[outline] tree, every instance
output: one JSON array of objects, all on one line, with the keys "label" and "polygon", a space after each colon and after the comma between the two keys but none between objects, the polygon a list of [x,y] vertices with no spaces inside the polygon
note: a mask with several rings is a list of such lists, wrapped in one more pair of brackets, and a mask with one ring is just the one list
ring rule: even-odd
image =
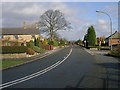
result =
[{"label": "tree", "polygon": [[53,40],[54,39],[54,35],[56,31],[61,30],[67,30],[65,29],[70,28],[69,24],[70,25],[70,23],[68,23],[64,17],[63,13],[58,10],[53,11],[55,10],[49,10],[47,11],[43,14],[40,16],[40,19],[39,24],[40,30],[44,31],[42,32],[47,32],[48,34],[49,36],[50,34],[50,39]]},{"label": "tree", "polygon": [[96,42],[96,34],[93,26],[90,26],[88,29],[87,35],[86,38],[86,44],[87,42],[89,46],[95,46]]},{"label": "tree", "polygon": [[34,44],[34,45],[40,47],[40,42],[39,38],[36,39],[35,37]]}]

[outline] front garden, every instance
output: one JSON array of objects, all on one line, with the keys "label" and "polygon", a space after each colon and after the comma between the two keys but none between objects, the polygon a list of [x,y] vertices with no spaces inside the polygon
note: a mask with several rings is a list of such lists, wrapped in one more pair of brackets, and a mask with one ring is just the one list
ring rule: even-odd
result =
[{"label": "front garden", "polygon": [[[41,40],[38,38],[37,39],[35,38],[36,39],[32,40],[26,44],[26,46],[21,45],[23,46],[2,46],[2,50],[1,55],[2,55],[4,59],[3,59],[1,63],[3,63],[0,65],[2,65],[0,69],[2,68],[3,69],[18,65],[26,62],[31,60],[30,57],[33,58],[30,56],[35,56],[46,52],[47,51],[52,50],[57,47],[62,48],[60,47],[65,47],[65,45],[68,45],[68,42],[64,40],[60,39],[62,40],[51,40],[47,39]],[[5,55],[6,58],[4,58]],[[6,57],[9,56],[8,58]]]}]

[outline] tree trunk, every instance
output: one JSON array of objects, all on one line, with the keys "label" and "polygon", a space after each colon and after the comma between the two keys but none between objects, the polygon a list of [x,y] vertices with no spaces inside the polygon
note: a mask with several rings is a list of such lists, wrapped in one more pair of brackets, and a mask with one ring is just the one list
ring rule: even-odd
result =
[{"label": "tree trunk", "polygon": [[53,30],[50,30],[50,37],[51,41],[54,40],[54,35]]}]

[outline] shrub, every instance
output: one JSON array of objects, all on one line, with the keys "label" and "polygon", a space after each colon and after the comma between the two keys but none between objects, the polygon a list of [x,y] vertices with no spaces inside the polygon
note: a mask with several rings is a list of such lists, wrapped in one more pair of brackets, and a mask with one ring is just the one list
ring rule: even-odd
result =
[{"label": "shrub", "polygon": [[117,56],[120,56],[120,46],[118,46],[118,48],[111,51],[110,50],[110,54]]},{"label": "shrub", "polygon": [[55,43],[53,41],[49,41],[48,43],[49,45],[53,45]]},{"label": "shrub", "polygon": [[57,41],[53,41],[54,45],[53,43],[54,46],[58,46],[59,42]]},{"label": "shrub", "polygon": [[31,41],[27,43],[27,47],[32,48],[34,47],[34,43],[31,39]]},{"label": "shrub", "polygon": [[48,43],[49,45],[58,46],[59,44],[59,42],[55,40],[53,41],[49,41]]},{"label": "shrub", "polygon": [[46,46],[48,43],[47,39],[45,38],[43,42]]},{"label": "shrub", "polygon": [[34,41],[34,45],[40,47],[40,42],[39,38],[36,39],[35,37]]},{"label": "shrub", "polygon": [[38,53],[43,53],[44,51],[45,50],[36,46],[35,47],[34,45],[33,50]]},{"label": "shrub", "polygon": [[27,48],[27,54],[32,55],[36,54],[35,53],[35,51],[33,49],[29,48]]},{"label": "shrub", "polygon": [[63,40],[61,40],[59,45],[65,46],[63,45],[65,45],[65,41]]},{"label": "shrub", "polygon": [[25,53],[27,51],[27,47],[25,46],[2,46],[2,54],[7,54],[20,53]]}]

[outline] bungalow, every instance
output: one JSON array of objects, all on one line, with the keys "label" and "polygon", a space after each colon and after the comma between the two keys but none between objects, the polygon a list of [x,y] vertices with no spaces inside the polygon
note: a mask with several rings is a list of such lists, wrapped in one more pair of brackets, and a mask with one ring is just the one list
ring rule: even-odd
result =
[{"label": "bungalow", "polygon": [[106,38],[106,43],[108,43],[108,46],[115,45],[120,45],[120,32],[114,31],[116,32]]},{"label": "bungalow", "polygon": [[2,43],[0,45],[3,46],[13,46],[17,45],[20,46],[22,45],[26,46],[26,43],[30,41],[30,40],[34,40],[36,38],[43,38],[39,35],[39,31],[37,23],[35,27],[26,27],[25,23],[23,28],[19,27],[21,28],[2,28],[2,34],[0,36],[0,41],[2,41]]}]

